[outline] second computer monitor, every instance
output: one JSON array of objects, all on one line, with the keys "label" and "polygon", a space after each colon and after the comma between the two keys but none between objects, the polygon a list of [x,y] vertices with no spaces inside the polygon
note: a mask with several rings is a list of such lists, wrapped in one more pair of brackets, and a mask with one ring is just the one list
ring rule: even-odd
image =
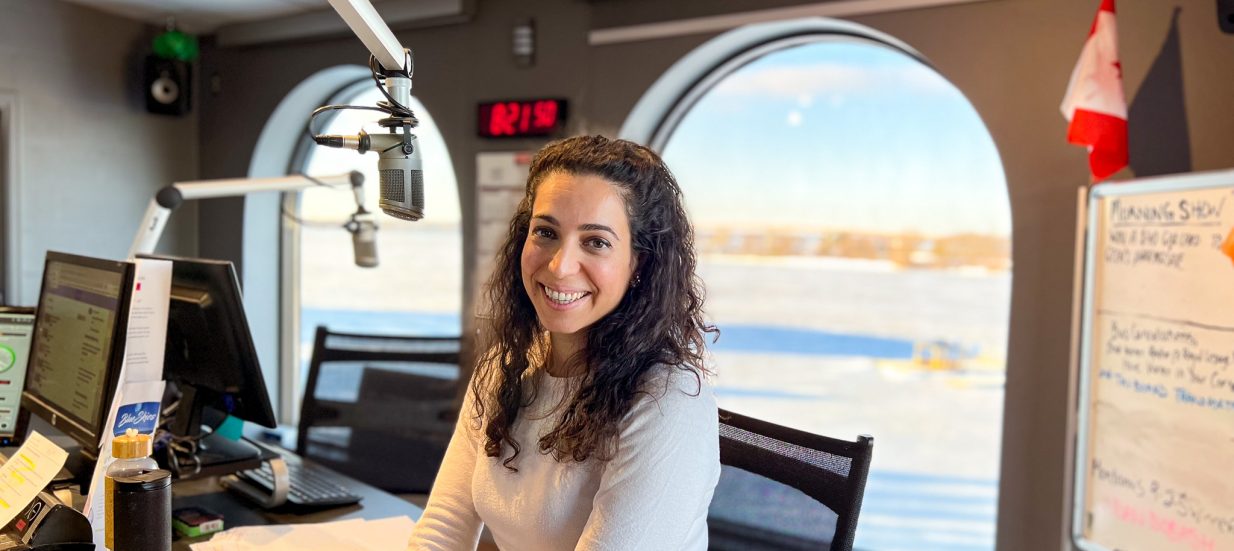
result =
[{"label": "second computer monitor", "polygon": [[274,427],[276,422],[243,307],[238,279],[231,262],[195,258],[151,257],[172,260],[173,274],[164,373],[165,379],[176,384],[183,395],[170,430],[180,436],[195,436],[200,433],[203,408],[208,406],[228,414],[268,427]]}]

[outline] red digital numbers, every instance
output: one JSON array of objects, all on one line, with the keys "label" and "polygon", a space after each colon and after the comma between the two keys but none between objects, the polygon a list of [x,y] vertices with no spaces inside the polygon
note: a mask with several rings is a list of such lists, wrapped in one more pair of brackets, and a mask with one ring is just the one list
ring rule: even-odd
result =
[{"label": "red digital numbers", "polygon": [[540,128],[549,129],[557,126],[558,105],[556,101],[552,100],[542,100],[534,103],[533,112],[533,126]]},{"label": "red digital numbers", "polygon": [[547,99],[549,100],[507,101],[479,104],[478,133],[484,137],[504,137],[541,136],[551,134],[561,126],[564,118],[564,100]]},{"label": "red digital numbers", "polygon": [[[495,136],[511,136],[515,134],[514,125],[514,121],[517,117],[517,103],[495,103],[488,107],[489,124],[488,125],[488,135]],[[513,105],[515,109],[508,109],[507,105]]]}]

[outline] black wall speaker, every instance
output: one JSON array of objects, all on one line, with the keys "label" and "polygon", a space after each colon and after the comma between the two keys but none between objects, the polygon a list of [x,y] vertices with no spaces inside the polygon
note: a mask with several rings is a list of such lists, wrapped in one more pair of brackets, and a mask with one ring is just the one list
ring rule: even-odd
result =
[{"label": "black wall speaker", "polygon": [[155,56],[147,56],[145,60],[144,82],[145,98],[147,110],[152,113],[177,116],[187,114],[191,109],[191,65],[182,61],[162,58]]},{"label": "black wall speaker", "polygon": [[1226,33],[1234,34],[1234,0],[1217,0],[1218,22],[1222,31]]}]

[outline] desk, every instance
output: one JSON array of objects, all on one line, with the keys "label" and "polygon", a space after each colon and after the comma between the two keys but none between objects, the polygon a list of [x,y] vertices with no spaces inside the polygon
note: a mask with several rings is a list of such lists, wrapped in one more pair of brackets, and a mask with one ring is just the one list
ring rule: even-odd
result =
[{"label": "desk", "polygon": [[[359,504],[320,510],[305,514],[297,514],[262,510],[247,500],[222,488],[216,476],[173,482],[173,509],[190,506],[200,506],[224,516],[225,528],[244,526],[313,523],[359,518],[373,520],[395,516],[406,516],[417,521],[423,512],[421,508],[394,495],[335,471],[340,483],[353,493],[363,498]],[[37,430],[70,453],[69,464],[80,460],[80,445],[34,416],[31,420],[31,429]],[[209,536],[190,539],[178,538],[173,541],[173,551],[189,551],[189,544],[208,540]],[[74,492],[73,506],[80,511],[84,503],[82,496]],[[0,465],[12,450],[16,447],[0,447]],[[285,455],[296,455],[291,450],[266,444],[269,448]],[[261,432],[258,427],[245,429],[252,436],[256,436]],[[305,464],[314,463],[310,460],[302,460]],[[287,445],[288,439],[281,443]]]},{"label": "desk", "polygon": [[[173,483],[173,509],[190,506],[201,506],[224,516],[225,529],[240,526],[313,523],[358,518],[373,520],[395,516],[406,516],[418,521],[422,512],[421,508],[384,491],[339,473],[335,473],[349,490],[363,498],[359,504],[316,511],[308,514],[296,514],[261,510],[245,499],[220,487],[216,476]],[[198,538],[173,540],[173,551],[188,551],[189,544],[209,540],[208,536]],[[280,453],[289,454],[293,453],[280,449]]]}]

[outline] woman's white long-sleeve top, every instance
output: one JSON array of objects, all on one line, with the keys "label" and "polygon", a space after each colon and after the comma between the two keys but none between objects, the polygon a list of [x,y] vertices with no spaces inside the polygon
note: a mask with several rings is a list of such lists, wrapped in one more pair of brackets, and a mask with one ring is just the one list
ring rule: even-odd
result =
[{"label": "woman's white long-sleeve top", "polygon": [[537,448],[538,439],[556,425],[570,381],[539,372],[530,377],[536,389],[534,402],[520,411],[513,433],[522,450],[512,464],[519,470],[511,473],[499,459],[484,455],[484,436],[471,410],[473,397],[469,391],[425,511],[415,529],[410,548],[417,550],[475,550],[482,527],[487,524],[498,546],[504,551],[603,550],[703,550],[707,548],[707,511],[720,473],[717,408],[710,382],[689,372],[661,366],[650,375],[629,413],[622,419],[615,454],[610,461],[560,462]]}]

